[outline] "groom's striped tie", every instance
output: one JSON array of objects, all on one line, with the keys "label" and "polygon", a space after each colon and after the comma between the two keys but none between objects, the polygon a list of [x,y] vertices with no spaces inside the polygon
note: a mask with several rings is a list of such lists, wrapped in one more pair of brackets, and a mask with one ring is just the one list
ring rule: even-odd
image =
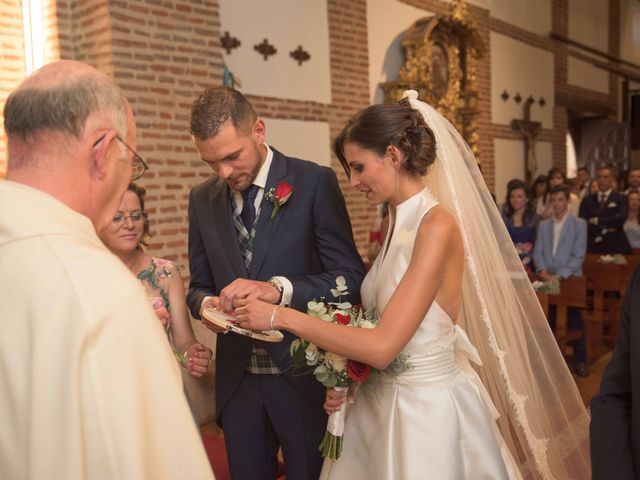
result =
[{"label": "groom's striped tie", "polygon": [[[252,257],[252,249],[256,231],[255,227],[260,213],[260,207],[256,213],[255,200],[260,188],[258,185],[252,185],[241,193],[243,200],[242,212],[233,200],[233,217],[234,225],[238,235],[240,249],[244,262],[248,272]],[[265,349],[254,344],[251,355],[247,371],[256,374],[277,374],[281,372],[273,362]]]},{"label": "groom's striped tie", "polygon": [[238,212],[237,206],[234,206],[233,213],[233,221],[237,232],[240,249],[245,266],[248,271],[252,258],[252,250],[255,234],[256,213],[255,204],[255,199],[259,191],[260,187],[256,185],[252,185],[241,193],[243,200],[242,212]]}]

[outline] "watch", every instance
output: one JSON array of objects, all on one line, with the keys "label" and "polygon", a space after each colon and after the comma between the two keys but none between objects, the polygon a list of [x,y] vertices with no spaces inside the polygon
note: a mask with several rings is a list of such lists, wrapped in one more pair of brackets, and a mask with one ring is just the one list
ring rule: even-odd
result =
[{"label": "watch", "polygon": [[276,302],[276,305],[279,305],[282,301],[284,291],[284,287],[280,281],[280,280],[274,277],[273,277],[268,280],[268,283],[278,290],[279,294],[279,296]]}]

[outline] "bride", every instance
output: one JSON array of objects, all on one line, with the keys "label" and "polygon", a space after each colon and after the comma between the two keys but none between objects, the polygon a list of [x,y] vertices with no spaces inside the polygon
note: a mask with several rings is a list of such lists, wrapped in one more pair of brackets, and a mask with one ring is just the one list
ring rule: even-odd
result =
[{"label": "bride", "polygon": [[[437,478],[441,479],[588,478],[588,416],[505,228],[478,171],[473,155],[452,125],[433,108],[417,100],[417,92],[409,91],[401,105],[374,105],[363,110],[352,119],[335,141],[335,151],[354,188],[362,192],[373,205],[388,201],[390,208],[389,234],[361,289],[364,309],[375,307],[382,315],[375,330],[347,328],[307,316],[295,310],[275,307],[257,300],[240,300],[235,313],[242,326],[253,329],[283,328],[336,354],[383,369],[403,351],[413,368],[392,379],[372,395],[360,394],[347,414],[343,455],[338,461],[326,461],[321,478],[340,479],[374,478],[387,479]],[[326,406],[330,411],[346,399],[329,389]]]}]

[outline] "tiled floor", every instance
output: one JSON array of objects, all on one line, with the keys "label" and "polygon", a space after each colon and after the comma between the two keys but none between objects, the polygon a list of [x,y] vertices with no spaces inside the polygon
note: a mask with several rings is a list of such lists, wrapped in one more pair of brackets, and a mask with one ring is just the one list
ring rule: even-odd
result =
[{"label": "tiled floor", "polygon": [[593,363],[589,367],[590,376],[584,378],[573,375],[581,395],[586,405],[588,406],[591,399],[594,396],[598,393],[602,376],[606,367],[612,356],[612,352],[608,352]]}]

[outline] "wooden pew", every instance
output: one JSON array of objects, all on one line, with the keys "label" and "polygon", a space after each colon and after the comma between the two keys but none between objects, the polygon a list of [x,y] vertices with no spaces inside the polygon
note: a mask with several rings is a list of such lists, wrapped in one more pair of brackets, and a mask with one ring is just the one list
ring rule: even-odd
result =
[{"label": "wooden pew", "polygon": [[[567,343],[580,337],[581,332],[571,331],[568,328],[568,307],[573,307],[583,309],[587,307],[586,299],[587,287],[587,278],[573,276],[563,280],[560,284],[560,293],[557,295],[547,295],[548,305],[556,305],[556,325],[554,333],[560,349],[562,353],[566,356],[566,349]],[[585,328],[585,338],[587,333]]]},{"label": "wooden pew", "polygon": [[[600,254],[588,254],[585,259],[583,270],[584,274],[587,279],[587,288],[593,292],[588,299],[591,309],[583,314],[587,338],[587,352],[589,361],[596,359],[605,351],[601,341],[606,340],[612,347],[617,333],[622,302],[627,285],[636,266],[640,261],[640,255],[626,255],[627,264],[623,265],[600,263]],[[614,295],[604,295],[611,291]]]}]

